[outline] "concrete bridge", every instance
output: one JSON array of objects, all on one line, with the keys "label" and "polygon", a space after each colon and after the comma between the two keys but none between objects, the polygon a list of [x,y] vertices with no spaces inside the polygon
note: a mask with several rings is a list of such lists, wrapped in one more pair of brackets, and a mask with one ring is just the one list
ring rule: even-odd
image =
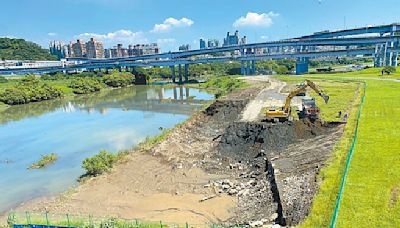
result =
[{"label": "concrete bridge", "polygon": [[[0,74],[5,75],[40,74],[60,72],[69,72],[78,70],[111,69],[115,68],[122,69],[134,70],[134,67],[149,67],[153,66],[170,67],[172,79],[175,83],[177,76],[179,84],[188,80],[188,73],[190,64],[197,64],[219,62],[228,62],[235,61],[241,63],[241,73],[244,75],[250,75],[256,72],[255,65],[255,61],[278,59],[296,59],[296,74],[302,74],[308,72],[309,59],[314,58],[334,56],[369,56],[374,58],[376,67],[391,65],[396,67],[398,63],[399,44],[400,38],[397,34],[400,30],[400,24],[385,25],[334,31],[326,31],[315,33],[311,35],[279,41],[247,44],[179,52],[173,52],[151,55],[106,59],[69,59],[69,61],[75,61],[79,60],[79,63],[73,64],[68,64],[62,67],[22,68],[0,69]],[[216,53],[224,53],[224,56],[218,57],[210,57],[210,55]],[[175,67],[178,66],[178,76],[175,75]]]}]

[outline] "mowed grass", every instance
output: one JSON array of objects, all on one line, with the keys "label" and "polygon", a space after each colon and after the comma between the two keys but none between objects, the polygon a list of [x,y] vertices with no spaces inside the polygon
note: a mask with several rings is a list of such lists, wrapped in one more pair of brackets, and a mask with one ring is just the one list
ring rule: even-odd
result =
[{"label": "mowed grass", "polygon": [[355,71],[346,73],[341,73],[321,74],[314,74],[310,75],[310,77],[321,76],[332,78],[333,77],[356,78],[363,79],[375,78],[384,79],[400,79],[400,67],[396,67],[397,71],[395,73],[388,75],[386,74],[382,75],[381,73],[383,68],[370,68],[359,71]]},{"label": "mowed grass", "polygon": [[375,81],[367,81],[366,97],[360,121],[358,138],[346,183],[338,218],[337,227],[400,227],[400,126],[400,83]]},{"label": "mowed grass", "polygon": [[[343,94],[335,94],[335,90],[331,90],[319,80],[344,82],[348,80],[361,79],[366,82],[366,95],[360,119],[357,142],[346,181],[339,211],[336,227],[400,227],[400,121],[400,82],[374,80],[382,78],[378,73],[381,69],[369,69],[358,72],[339,74],[314,75],[306,77],[318,83],[331,97]],[[311,213],[300,227],[329,227],[334,209],[347,155],[351,144],[356,123],[356,117],[359,106],[361,91],[361,90],[352,104],[348,121],[342,139],[338,142],[326,167],[322,169],[319,177],[322,181],[319,192],[316,196],[313,203]],[[330,111],[319,101],[322,113]],[[400,78],[400,73],[389,76],[391,78]],[[290,81],[302,81],[297,77],[291,77]],[[336,106],[335,101],[331,100],[330,105]]]}]

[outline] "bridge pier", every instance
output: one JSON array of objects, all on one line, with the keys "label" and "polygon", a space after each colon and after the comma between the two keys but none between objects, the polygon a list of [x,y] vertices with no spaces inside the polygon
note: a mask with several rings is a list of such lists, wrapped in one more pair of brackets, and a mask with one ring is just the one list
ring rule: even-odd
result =
[{"label": "bridge pier", "polygon": [[169,67],[171,68],[171,74],[172,82],[175,83],[175,66],[173,65]]},{"label": "bridge pier", "polygon": [[178,66],[178,72],[179,80],[179,84],[182,84],[183,80],[182,79],[182,68],[180,63]]},{"label": "bridge pier", "polygon": [[245,75],[245,61],[241,61],[241,75]]},{"label": "bridge pier", "polygon": [[308,73],[309,67],[309,59],[307,58],[298,58],[296,64],[296,75],[305,74],[303,73]]},{"label": "bridge pier", "polygon": [[251,74],[254,75],[256,74],[256,69],[255,60],[252,60],[251,63],[252,65]]},{"label": "bridge pier", "polygon": [[189,64],[185,64],[184,67],[184,72],[185,82],[187,83],[189,80],[188,76],[189,78]]},{"label": "bridge pier", "polygon": [[250,60],[247,60],[246,66],[247,64],[246,69],[246,75],[251,75],[250,62]]}]

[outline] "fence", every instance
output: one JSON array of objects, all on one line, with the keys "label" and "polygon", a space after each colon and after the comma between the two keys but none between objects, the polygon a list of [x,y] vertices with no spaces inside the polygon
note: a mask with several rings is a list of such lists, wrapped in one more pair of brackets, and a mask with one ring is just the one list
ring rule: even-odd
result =
[{"label": "fence", "polygon": [[331,228],[334,228],[336,225],[337,219],[339,212],[341,201],[342,196],[350,164],[354,151],[355,146],[357,142],[358,132],[359,122],[361,114],[361,113],[364,103],[367,85],[365,81],[364,84],[363,94],[361,100],[361,104],[360,104],[357,116],[356,125],[353,139],[347,156],[343,175],[342,176],[341,182],[338,194],[334,211],[332,217],[330,225]]},{"label": "fence", "polygon": [[[96,227],[105,228],[191,228],[195,227],[202,228],[206,228],[210,227],[215,228],[221,228],[226,226],[218,224],[191,224],[187,223],[181,224],[164,222],[160,221],[156,222],[152,221],[145,221],[137,219],[127,219],[98,217],[94,217],[91,215],[76,215],[66,214],[62,215],[58,214],[54,214],[46,212],[42,213],[22,212],[13,212],[9,213],[7,222],[10,227],[19,228],[85,228],[98,228]],[[245,226],[235,226],[238,227],[247,227]]]}]

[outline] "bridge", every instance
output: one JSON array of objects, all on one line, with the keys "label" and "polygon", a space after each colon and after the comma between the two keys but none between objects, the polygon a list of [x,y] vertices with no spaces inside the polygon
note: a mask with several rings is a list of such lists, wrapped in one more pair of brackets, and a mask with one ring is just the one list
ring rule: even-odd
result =
[{"label": "bridge", "polygon": [[[150,55],[128,57],[107,59],[68,59],[67,63],[63,66],[32,68],[12,68],[0,69],[0,75],[7,75],[40,74],[62,72],[72,72],[78,70],[111,69],[119,69],[134,70],[135,67],[149,67],[158,66],[171,68],[171,75],[174,82],[176,81],[175,67],[178,66],[178,79],[180,83],[188,80],[189,65],[194,64],[199,64],[219,62],[241,62],[241,74],[246,75],[251,75],[256,73],[256,61],[278,59],[296,59],[296,74],[308,73],[309,60],[313,58],[326,57],[353,56],[366,56],[373,57],[375,67],[390,66],[397,66],[398,62],[400,24],[391,24],[389,25],[372,26],[366,27],[334,31],[328,31],[318,32],[310,35],[278,41],[246,44],[177,52],[172,52]],[[215,57],[211,56],[219,53],[223,56]]]}]

